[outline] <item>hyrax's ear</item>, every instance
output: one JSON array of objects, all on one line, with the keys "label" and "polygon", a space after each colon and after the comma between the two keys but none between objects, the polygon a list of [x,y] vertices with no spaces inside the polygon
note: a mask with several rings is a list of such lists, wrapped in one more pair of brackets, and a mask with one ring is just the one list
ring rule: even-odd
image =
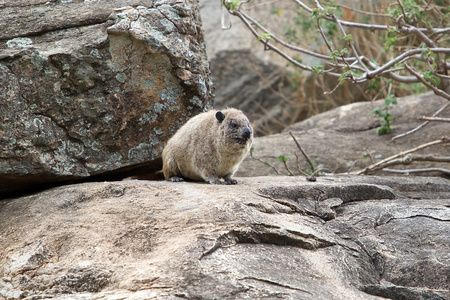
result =
[{"label": "hyrax's ear", "polygon": [[225,118],[225,116],[221,111],[217,111],[215,117],[216,115],[216,119],[221,123]]}]

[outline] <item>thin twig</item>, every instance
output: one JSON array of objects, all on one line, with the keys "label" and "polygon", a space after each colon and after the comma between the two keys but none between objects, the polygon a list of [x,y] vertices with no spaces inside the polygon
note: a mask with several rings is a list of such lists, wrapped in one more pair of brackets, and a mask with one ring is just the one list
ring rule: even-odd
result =
[{"label": "thin twig", "polygon": [[401,164],[406,165],[408,165],[416,161],[439,162],[447,163],[450,162],[450,157],[437,157],[433,155],[418,156],[414,156],[410,154],[408,154],[400,158],[394,159],[390,161],[385,163],[382,168],[385,168],[389,166]]},{"label": "thin twig", "polygon": [[[261,30],[266,33],[271,34],[270,40],[271,39],[272,39],[283,46],[292,50],[309,55],[322,59],[328,60],[330,58],[329,55],[324,54],[316,52],[306,49],[287,43],[280,39],[266,28],[258,22],[245,13],[243,12],[238,12],[240,13],[235,15],[239,17],[240,19],[244,18],[253,25],[257,27]],[[346,60],[350,62],[354,61],[357,59],[355,58],[347,58]],[[258,37],[258,33],[254,34]],[[340,58],[337,59],[340,60]]]},{"label": "thin twig", "polygon": [[[430,121],[426,121],[417,127],[407,132],[393,137],[392,140],[393,141],[399,138],[401,138],[416,132],[428,124],[429,124]],[[450,102],[448,103],[447,103],[442,107],[434,114],[433,113],[432,117],[436,117],[437,116],[448,107],[450,106]]]},{"label": "thin twig", "polygon": [[311,175],[309,175],[305,172],[302,170],[301,169],[299,165],[299,157],[298,152],[295,151],[294,153],[296,157],[296,167],[298,171],[299,172],[303,175],[307,177],[309,176]]},{"label": "thin twig", "polygon": [[290,177],[291,176],[295,176],[289,168],[287,164],[287,161],[286,160],[282,160],[283,163]]},{"label": "thin twig", "polygon": [[[381,66],[372,71],[368,72],[367,77],[369,79],[373,78],[377,75],[384,71],[389,69],[394,66],[398,63],[403,62],[409,59],[414,58],[415,58],[415,55],[420,54],[426,51],[428,51],[428,48],[419,48],[415,49],[412,49],[405,52],[398,56]],[[436,53],[450,53],[450,48],[430,48],[429,50]],[[420,80],[419,78],[416,79]]]},{"label": "thin twig", "polygon": [[404,7],[401,1],[402,0],[397,0],[398,3],[401,9],[404,20],[406,21],[407,17],[407,15],[405,11]]},{"label": "thin twig", "polygon": [[443,97],[447,99],[448,100],[450,100],[450,94],[449,94],[442,90],[434,86],[429,83],[418,73],[405,63],[404,65],[406,70],[412,74],[421,82],[426,86],[432,90],[433,90],[435,94]]},{"label": "thin twig", "polygon": [[439,172],[448,175],[450,175],[450,171],[449,169],[439,168],[435,168],[417,169],[413,169],[403,170],[393,169],[383,168],[382,171],[384,171],[392,173],[404,174],[419,173],[435,172]]},{"label": "thin twig", "polygon": [[419,118],[419,120],[431,121],[442,122],[450,122],[450,118],[433,117],[428,117],[422,116],[424,117]]},{"label": "thin twig", "polygon": [[[350,27],[366,29],[372,31],[378,30],[387,31],[393,27],[388,25],[368,24],[354,22],[348,21],[341,21],[342,25]],[[424,33],[437,34],[444,34],[450,32],[450,28],[416,28]],[[292,0],[304,9],[310,13],[312,13],[313,10],[301,1],[299,0]],[[407,27],[403,27],[398,29],[399,31],[404,32],[409,32],[412,30]],[[331,17],[325,16],[324,18],[330,21],[333,21]]]},{"label": "thin twig", "polygon": [[[264,44],[266,48],[272,50],[277,53],[291,63],[296,66],[304,70],[306,70],[312,72],[312,67],[307,66],[290,57],[290,56],[285,53],[269,42],[267,41],[263,41],[261,38],[260,42]],[[249,22],[251,22],[247,17],[245,17],[243,13],[239,11],[233,11],[233,15],[234,15],[240,18],[249,29],[252,33],[257,39],[260,35],[258,33],[252,26]],[[251,23],[256,25],[258,23]],[[335,75],[339,76],[341,75],[337,74]]]},{"label": "thin twig", "polygon": [[299,149],[309,164],[313,173],[317,172],[316,171],[316,169],[314,165],[308,155],[303,149],[294,136],[290,130],[289,133],[293,139]]},{"label": "thin twig", "polygon": [[423,156],[415,156],[414,155],[413,160],[418,161],[424,161],[441,162],[450,163],[450,157],[437,157],[433,155],[425,155]]},{"label": "thin twig", "polygon": [[262,163],[271,167],[277,174],[277,175],[281,175],[280,174],[276,167],[271,164],[267,161],[265,161],[259,158],[254,157],[253,155],[253,151],[250,151],[250,154],[251,158],[252,158]]},{"label": "thin twig", "polygon": [[450,143],[450,139],[447,137],[443,137],[442,139],[423,144],[417,147],[404,151],[371,165],[362,170],[355,173],[359,175],[363,174],[367,174],[368,172],[383,168],[386,163],[393,160],[406,155],[426,148],[434,145]]},{"label": "thin twig", "polygon": [[[364,64],[354,45],[351,41],[347,41],[350,46],[354,55],[357,59],[359,63],[365,70],[365,71],[369,71],[369,70],[365,64]],[[340,30],[342,35],[345,36],[347,35],[344,28],[343,27],[340,20],[338,19],[336,15],[333,15],[332,17],[335,22],[338,26],[339,30]]]},{"label": "thin twig", "polygon": [[336,6],[358,13],[367,15],[371,16],[384,17],[391,17],[391,15],[387,14],[377,13],[369,11],[365,11],[353,8],[352,7],[341,4],[336,3]]}]

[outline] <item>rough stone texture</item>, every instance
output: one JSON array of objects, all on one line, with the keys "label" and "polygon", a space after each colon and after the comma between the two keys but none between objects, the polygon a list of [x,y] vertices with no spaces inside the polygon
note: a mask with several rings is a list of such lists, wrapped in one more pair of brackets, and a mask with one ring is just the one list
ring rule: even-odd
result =
[{"label": "rough stone texture", "polygon": [[191,1],[26,1],[0,1],[0,193],[15,191],[48,182],[81,178],[112,171],[144,166],[149,170],[158,170],[161,166],[160,155],[165,142],[190,117],[206,109],[210,104],[212,95],[208,64],[204,48],[197,1]]},{"label": "rough stone texture", "polygon": [[[450,267],[448,263],[450,232],[450,186],[448,180],[436,178],[360,177],[320,177],[314,184],[298,177],[267,177],[241,178],[236,186],[214,186],[199,183],[131,180],[119,182],[85,183],[54,188],[34,195],[0,201],[0,298],[13,299],[184,299],[446,299],[450,297]],[[325,209],[333,214],[322,214]]]},{"label": "rough stone texture", "polygon": [[[450,132],[448,123],[438,122],[431,123],[419,131],[407,137],[392,141],[393,136],[406,132],[424,123],[417,119],[422,116],[431,116],[448,101],[431,93],[426,93],[420,95],[398,98],[398,104],[390,108],[389,112],[394,115],[393,124],[394,131],[390,134],[379,136],[376,131],[380,124],[380,119],[370,114],[375,107],[382,107],[384,100],[349,104],[315,116],[286,128],[282,133],[254,139],[254,157],[266,160],[272,164],[283,174],[287,174],[285,167],[276,159],[280,154],[291,158],[287,163],[290,169],[298,174],[295,152],[300,152],[288,132],[291,131],[304,149],[315,162],[323,167],[325,172],[331,172],[344,173],[361,169],[377,161],[406,150],[414,148],[425,143],[440,139],[445,136],[449,137]],[[260,176],[277,174],[274,170],[263,163],[248,156],[242,163],[236,176]],[[449,144],[427,148],[412,155],[422,155],[431,154],[444,157],[450,153]],[[414,162],[410,165],[390,167],[400,169],[434,167],[450,168],[449,163],[423,162]],[[299,153],[299,168],[305,171],[310,168],[303,156]],[[450,118],[450,110],[446,109],[440,116]]]}]

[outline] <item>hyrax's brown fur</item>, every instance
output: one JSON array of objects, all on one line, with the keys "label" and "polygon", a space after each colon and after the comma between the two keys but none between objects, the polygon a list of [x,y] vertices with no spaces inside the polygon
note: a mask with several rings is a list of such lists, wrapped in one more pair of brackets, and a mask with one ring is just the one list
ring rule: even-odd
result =
[{"label": "hyrax's brown fur", "polygon": [[[188,179],[199,181],[203,180],[212,184],[235,184],[238,182],[231,178],[237,170],[242,161],[249,152],[252,144],[253,134],[253,130],[248,119],[240,110],[230,108],[222,111],[218,111],[214,110],[199,114],[191,119],[177,131],[175,135],[169,140],[163,152],[163,172],[166,180],[177,181]],[[221,177],[225,181],[220,181]]]}]

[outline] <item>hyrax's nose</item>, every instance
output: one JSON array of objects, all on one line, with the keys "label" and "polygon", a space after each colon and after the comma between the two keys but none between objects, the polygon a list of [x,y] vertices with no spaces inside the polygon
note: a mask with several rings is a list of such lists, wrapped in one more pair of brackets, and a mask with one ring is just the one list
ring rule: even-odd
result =
[{"label": "hyrax's nose", "polygon": [[250,128],[246,127],[243,130],[242,134],[242,138],[248,139],[249,138],[250,138],[252,132],[251,132]]}]

